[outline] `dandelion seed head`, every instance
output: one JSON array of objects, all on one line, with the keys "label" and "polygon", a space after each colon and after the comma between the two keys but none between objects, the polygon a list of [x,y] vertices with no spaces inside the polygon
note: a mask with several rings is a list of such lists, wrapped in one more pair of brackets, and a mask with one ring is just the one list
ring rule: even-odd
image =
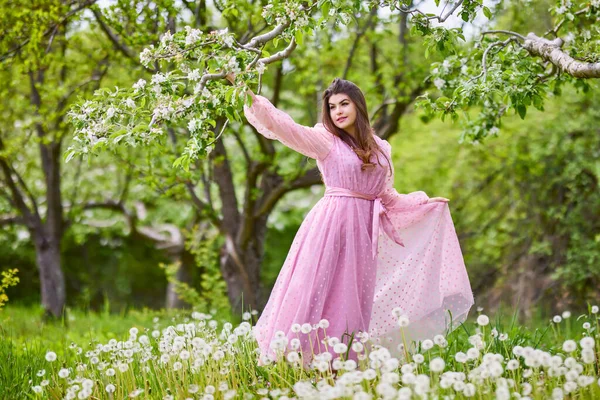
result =
[{"label": "dandelion seed head", "polygon": [[478,349],[474,347],[468,349],[466,354],[467,354],[468,359],[473,360],[479,358],[480,353]]},{"label": "dandelion seed head", "polygon": [[291,352],[289,352],[286,357],[288,362],[292,363],[293,364],[299,362],[300,358],[299,354],[297,352],[293,351]]},{"label": "dandelion seed head", "polygon": [[481,326],[485,326],[489,324],[489,317],[486,315],[482,314],[478,316],[477,320],[477,324]]},{"label": "dandelion seed head", "polygon": [[439,357],[433,358],[430,362],[429,366],[431,371],[436,372],[440,372],[444,370],[445,364],[444,360]]},{"label": "dandelion seed head", "polygon": [[356,352],[357,353],[361,353],[364,349],[364,345],[360,342],[353,342],[351,346],[352,350]]},{"label": "dandelion seed head", "polygon": [[419,364],[423,363],[425,359],[423,355],[419,353],[418,353],[413,356],[413,361],[418,364]]},{"label": "dandelion seed head", "polygon": [[427,339],[422,342],[422,349],[427,350],[433,348],[434,342],[429,339]]},{"label": "dandelion seed head", "polygon": [[347,359],[344,363],[343,369],[347,371],[353,371],[357,368],[357,364],[355,360],[349,359],[348,361]]},{"label": "dandelion seed head", "polygon": [[45,357],[46,361],[50,362],[54,362],[57,358],[56,352],[50,351],[46,353]]},{"label": "dandelion seed head", "polygon": [[455,360],[460,363],[464,363],[468,361],[469,358],[468,357],[464,352],[457,352],[455,355]]},{"label": "dandelion seed head", "polygon": [[405,327],[409,326],[410,322],[409,318],[407,316],[403,315],[404,316],[400,316],[398,320],[398,326],[401,327]]},{"label": "dandelion seed head", "polygon": [[307,334],[311,332],[312,331],[312,327],[311,324],[307,323],[303,323],[301,327],[301,331],[303,334]]},{"label": "dandelion seed head", "polygon": [[589,337],[585,337],[580,340],[580,345],[582,349],[592,349],[595,345],[595,341],[593,338]]},{"label": "dandelion seed head", "polygon": [[562,348],[563,350],[564,351],[570,353],[576,350],[577,348],[576,342],[573,340],[566,340],[563,344]]},{"label": "dandelion seed head", "polygon": [[335,353],[340,354],[341,354],[346,352],[348,348],[346,344],[342,343],[337,343],[334,347],[333,349]]}]

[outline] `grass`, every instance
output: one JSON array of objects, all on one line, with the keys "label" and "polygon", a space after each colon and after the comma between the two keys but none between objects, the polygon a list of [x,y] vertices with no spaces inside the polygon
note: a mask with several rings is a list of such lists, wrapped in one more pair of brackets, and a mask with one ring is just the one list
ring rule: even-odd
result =
[{"label": "grass", "polygon": [[[417,352],[400,361],[392,358],[386,349],[366,348],[357,365],[332,351],[333,361],[317,354],[311,367],[302,368],[302,359],[296,361],[298,354],[257,366],[257,346],[251,332],[251,319],[234,326],[224,314],[136,310],[120,315],[70,310],[68,320],[47,324],[40,321],[40,308],[9,305],[0,314],[0,393],[6,399],[31,398],[61,399],[66,398],[120,399],[136,397],[148,399],[279,398],[419,398],[418,393],[436,394],[441,398],[507,399],[516,394],[525,399],[571,398],[586,399],[600,398],[600,386],[598,370],[598,315],[592,307],[579,315],[573,315],[554,323],[540,316],[524,325],[517,322],[517,314],[503,315],[499,313],[486,324],[485,317],[467,322],[444,338],[437,337],[436,344],[422,342]],[[568,339],[575,340],[575,350],[570,349]],[[472,310],[472,318],[477,317],[477,310]]]}]

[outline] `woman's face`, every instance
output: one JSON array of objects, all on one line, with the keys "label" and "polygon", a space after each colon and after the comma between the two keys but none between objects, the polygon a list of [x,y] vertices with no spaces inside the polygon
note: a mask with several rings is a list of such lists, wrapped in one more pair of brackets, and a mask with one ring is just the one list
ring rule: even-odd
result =
[{"label": "woman's face", "polygon": [[336,127],[343,129],[353,131],[353,129],[357,114],[355,104],[353,103],[348,95],[341,93],[333,95],[328,99],[330,116]]}]

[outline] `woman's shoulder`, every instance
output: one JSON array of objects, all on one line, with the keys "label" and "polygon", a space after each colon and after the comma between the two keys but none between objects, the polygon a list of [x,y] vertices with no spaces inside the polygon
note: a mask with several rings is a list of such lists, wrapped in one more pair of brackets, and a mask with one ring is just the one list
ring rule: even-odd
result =
[{"label": "woman's shoulder", "polygon": [[323,123],[321,122],[319,122],[314,125],[313,129],[317,130],[324,134],[325,134],[334,138],[338,138],[338,136],[334,133],[327,129]]},{"label": "woman's shoulder", "polygon": [[391,149],[391,145],[387,140],[382,138],[375,134],[372,136],[374,136],[377,143],[384,148],[389,149]]}]

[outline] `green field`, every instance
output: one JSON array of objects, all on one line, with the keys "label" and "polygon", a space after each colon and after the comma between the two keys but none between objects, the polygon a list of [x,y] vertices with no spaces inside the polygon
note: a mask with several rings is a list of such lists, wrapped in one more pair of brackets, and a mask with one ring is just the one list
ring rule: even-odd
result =
[{"label": "green field", "polygon": [[107,313],[84,313],[72,309],[62,322],[41,323],[41,309],[10,305],[0,313],[1,328],[0,347],[0,384],[3,399],[38,398],[62,399],[66,398],[121,399],[134,397],[151,399],[312,398],[452,398],[501,399],[515,397],[535,399],[562,398],[592,399],[600,397],[597,351],[599,343],[597,306],[562,314],[558,323],[538,316],[525,324],[518,323],[518,315],[499,312],[493,317],[473,309],[469,321],[445,337],[439,336],[434,343],[420,342],[418,351],[401,360],[392,358],[385,349],[364,350],[365,357],[357,365],[351,360],[346,362],[335,341],[328,343],[333,359],[314,357],[319,361],[304,369],[295,353],[266,366],[257,366],[256,344],[251,335],[250,324],[256,317],[248,312],[247,321],[231,324],[225,315],[189,311],[174,313],[144,310],[118,315]]}]

